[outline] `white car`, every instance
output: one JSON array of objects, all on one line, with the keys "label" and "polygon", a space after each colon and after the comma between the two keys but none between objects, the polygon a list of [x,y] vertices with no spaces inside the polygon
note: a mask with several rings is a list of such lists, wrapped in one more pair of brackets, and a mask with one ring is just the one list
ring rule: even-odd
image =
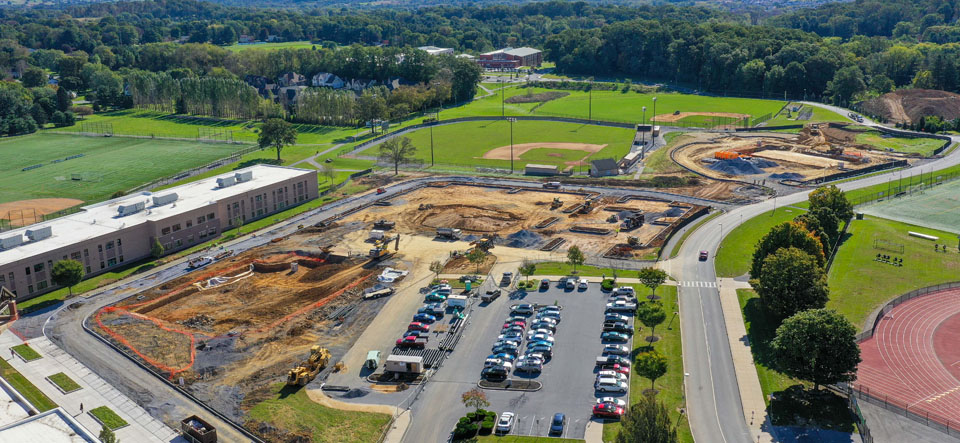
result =
[{"label": "white car", "polygon": [[565,282],[565,288],[570,290],[575,289],[576,284],[575,279],[570,278],[572,279],[567,279]]},{"label": "white car", "polygon": [[595,383],[595,389],[602,392],[620,392],[622,393],[627,391],[627,383],[624,381],[612,378],[599,378]]},{"label": "white car", "polygon": [[588,289],[588,282],[586,278],[580,278],[579,281],[578,285],[578,289],[584,290]]},{"label": "white car", "polygon": [[504,363],[502,359],[498,358],[489,358],[485,360],[484,366],[485,368],[489,367],[498,366],[502,365]]},{"label": "white car", "polygon": [[496,425],[496,432],[501,434],[505,434],[510,432],[515,421],[515,413],[511,412],[504,412],[501,416]]},{"label": "white car", "polygon": [[613,397],[603,397],[597,399],[597,404],[610,403],[614,404],[620,407],[625,408],[627,403],[621,399]]},{"label": "white car", "polygon": [[519,358],[519,360],[523,361],[524,360],[532,360],[534,359],[539,361],[542,363],[546,361],[545,356],[541,353],[525,353],[527,354],[522,354]]},{"label": "white car", "polygon": [[633,297],[635,296],[635,291],[633,287],[626,287],[622,286],[614,289],[612,295],[618,296],[623,295]]},{"label": "white car", "polygon": [[605,345],[603,349],[603,354],[614,355],[626,355],[630,354],[630,350],[627,346],[623,345],[613,344]]},{"label": "white car", "polygon": [[636,303],[627,302],[622,300],[619,300],[614,302],[606,304],[606,309],[610,310],[623,311],[631,311],[636,310]]},{"label": "white car", "polygon": [[555,343],[555,339],[552,335],[548,334],[536,334],[531,337],[527,337],[530,342],[544,341],[551,343]]},{"label": "white car", "polygon": [[528,331],[527,335],[527,339],[532,340],[534,336],[539,335],[541,335],[552,336],[552,332],[546,329],[538,329],[534,330]]},{"label": "white car", "polygon": [[511,330],[511,332],[504,334],[498,336],[498,340],[503,341],[513,341],[522,339],[522,334],[518,332],[512,332]]},{"label": "white car", "polygon": [[609,378],[616,379],[622,381],[626,381],[628,377],[624,374],[615,371],[609,370],[600,370],[597,375],[598,379],[604,379]]},{"label": "white car", "polygon": [[544,317],[538,317],[535,322],[544,323],[548,323],[554,326],[558,323],[558,320],[555,318],[547,316],[542,316]]}]

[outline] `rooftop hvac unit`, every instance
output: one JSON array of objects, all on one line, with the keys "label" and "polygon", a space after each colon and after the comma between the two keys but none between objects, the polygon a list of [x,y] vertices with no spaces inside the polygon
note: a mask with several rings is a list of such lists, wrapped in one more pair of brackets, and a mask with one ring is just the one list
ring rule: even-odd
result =
[{"label": "rooftop hvac unit", "polygon": [[126,216],[142,211],[145,207],[145,202],[139,202],[134,204],[124,205],[120,205],[118,208],[118,215],[122,217]]},{"label": "rooftop hvac unit", "polygon": [[233,185],[236,184],[236,177],[234,176],[229,176],[231,177],[227,177],[219,178],[217,180],[217,184],[218,188],[225,188]]},{"label": "rooftop hvac unit", "polygon": [[253,172],[251,171],[247,171],[243,172],[240,172],[235,174],[235,178],[237,183],[241,183],[251,181],[253,177]]},{"label": "rooftop hvac unit", "polygon": [[160,206],[168,204],[174,202],[178,200],[178,193],[171,193],[169,194],[161,195],[152,197],[152,201],[154,206]]},{"label": "rooftop hvac unit", "polygon": [[52,236],[52,227],[47,226],[40,228],[34,229],[30,229],[26,230],[26,237],[32,241],[36,241],[44,239]]},{"label": "rooftop hvac unit", "polygon": [[0,246],[4,249],[9,249],[17,246],[23,243],[23,234],[18,234],[16,235],[4,238],[0,238]]}]

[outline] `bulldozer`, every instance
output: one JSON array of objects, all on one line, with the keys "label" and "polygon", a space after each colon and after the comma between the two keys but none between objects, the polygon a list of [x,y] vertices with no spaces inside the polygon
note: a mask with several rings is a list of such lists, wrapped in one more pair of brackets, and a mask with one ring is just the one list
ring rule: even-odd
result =
[{"label": "bulldozer", "polygon": [[563,202],[559,197],[555,197],[552,202],[551,205],[550,209],[553,210],[557,209],[563,206]]},{"label": "bulldozer", "polygon": [[487,252],[494,247],[494,240],[499,236],[495,234],[493,235],[485,235],[479,239],[472,242],[470,244],[486,252]]},{"label": "bulldozer", "polygon": [[311,347],[311,353],[308,359],[292,369],[288,373],[287,385],[294,386],[304,386],[314,379],[322,369],[326,367],[331,357],[329,350],[318,345]]}]

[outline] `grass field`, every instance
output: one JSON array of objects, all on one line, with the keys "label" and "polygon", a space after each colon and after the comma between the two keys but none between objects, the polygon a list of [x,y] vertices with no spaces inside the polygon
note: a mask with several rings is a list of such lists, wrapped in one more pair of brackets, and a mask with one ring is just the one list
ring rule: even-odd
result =
[{"label": "grass field", "polygon": [[664,138],[667,144],[647,156],[644,166],[644,173],[664,174],[681,173],[685,173],[686,170],[673,161],[669,155],[669,151],[681,144],[692,138],[688,137],[683,137],[682,133],[674,132],[664,134]]},{"label": "grass field", "polygon": [[[955,180],[918,192],[913,192],[900,198],[888,198],[884,201],[871,203],[860,207],[861,212],[883,218],[929,227],[960,234],[960,213],[956,209],[960,203],[960,180]],[[916,178],[912,180],[913,183],[930,182],[929,174],[924,174],[924,179]],[[904,188],[908,190],[910,181],[904,179]],[[893,181],[890,185],[896,188],[898,181]],[[951,240],[944,239],[943,243],[955,243]],[[897,192],[893,191],[887,195]]]},{"label": "grass field", "polygon": [[[956,248],[956,234],[868,216],[863,220],[853,220],[848,230],[848,235],[841,244],[827,278],[831,294],[827,307],[836,310],[845,316],[859,328],[863,327],[870,313],[887,301],[899,295],[919,288],[958,280],[957,276],[960,271],[960,256]],[[877,253],[904,258],[904,267],[898,267],[874,261]],[[897,250],[877,249],[873,243],[879,239],[902,244],[904,249],[902,254]],[[940,237],[939,242],[908,236],[907,231],[912,231]],[[933,243],[947,243],[951,245],[950,252],[934,252]]]},{"label": "grass field", "polygon": [[[89,202],[103,200],[116,191],[126,191],[155,179],[163,177],[225,157],[239,149],[236,145],[110,137],[81,137],[43,133],[0,140],[0,203],[35,198],[56,197],[75,198]],[[85,154],[79,158],[53,163],[76,154]],[[40,168],[24,171],[20,169],[37,164],[44,164]],[[84,180],[72,181],[72,174],[81,174]]]},{"label": "grass field", "polygon": [[[679,318],[672,314],[678,311],[677,286],[659,286],[656,292],[661,298],[667,317],[666,321],[655,329],[656,335],[661,338],[652,347],[666,357],[668,362],[668,372],[656,381],[656,387],[659,391],[656,398],[663,403],[669,412],[673,423],[678,423],[678,441],[683,442],[694,442],[687,418],[679,414],[679,409],[685,406],[682,348]],[[643,395],[643,391],[650,388],[650,381],[640,376],[635,371],[630,374],[630,405],[639,402]],[[642,339],[650,334],[650,330],[636,320],[633,344],[635,355],[649,350],[647,343]],[[620,428],[620,423],[608,423],[603,426],[603,441],[613,443]],[[638,294],[648,294],[650,289],[640,285],[629,285],[634,287]]]},{"label": "grass field", "polygon": [[[509,160],[481,159],[484,153],[494,148],[510,145],[510,123],[503,121],[479,121],[433,127],[434,150],[436,163],[507,168],[511,165]],[[630,150],[634,132],[628,129],[614,128],[568,123],[532,121],[517,121],[513,126],[513,144],[548,142],[560,142],[602,144],[609,145],[592,156],[592,158],[620,158]],[[416,158],[430,164],[430,129],[421,129],[404,135],[410,138],[417,149]],[[534,163],[554,164],[563,167],[563,158],[544,156]],[[379,144],[362,151],[361,155],[376,156]],[[514,163],[515,170],[522,170],[527,161],[518,156]],[[588,154],[583,151],[567,151],[573,155],[582,157]]]},{"label": "grass field", "polygon": [[311,442],[370,442],[377,441],[392,417],[386,414],[343,411],[322,406],[310,400],[304,389],[287,387],[282,384],[276,384],[271,397],[253,406],[248,412],[251,420],[273,424],[289,431],[304,432],[312,436]]},{"label": "grass field", "polygon": [[942,146],[945,141],[931,138],[918,138],[892,137],[878,131],[866,127],[848,126],[847,129],[860,130],[855,140],[859,143],[867,144],[885,149],[891,149],[898,152],[911,153],[918,153],[924,156],[928,156],[932,155],[933,151]]},{"label": "grass field", "polygon": [[25,343],[23,344],[14,346],[10,348],[12,350],[27,362],[34,361],[43,357],[31,347]]},{"label": "grass field", "polygon": [[58,407],[58,405],[51,400],[4,359],[0,358],[0,376],[6,381],[26,399],[30,403],[41,412],[44,412]]},{"label": "grass field", "polygon": [[268,42],[249,44],[241,44],[237,43],[224,48],[234,52],[255,49],[269,50],[282,49],[309,49],[315,46],[319,48],[320,45],[312,43],[309,41],[295,41],[291,42]]},{"label": "grass field", "polygon": [[60,372],[49,376],[47,379],[61,389],[65,393],[69,393],[81,389],[81,386],[64,373]]},{"label": "grass field", "polygon": [[107,406],[100,406],[89,411],[89,414],[95,417],[106,427],[112,430],[115,430],[127,426],[128,423]]},{"label": "grass field", "polygon": [[[800,214],[802,210],[790,207],[786,207],[766,212],[748,220],[733,228],[723,240],[717,253],[715,266],[718,277],[734,277],[746,274],[750,270],[753,253],[757,242],[770,231],[772,227],[783,222],[791,220]],[[724,226],[725,230],[730,228]]]},{"label": "grass field", "polygon": [[792,113],[788,119],[787,115],[787,111],[785,110],[778,114],[771,120],[767,122],[767,126],[773,126],[790,125],[814,123],[825,122],[846,122],[850,120],[843,116],[827,109],[816,106],[803,105],[799,112],[803,112],[807,109],[811,109],[813,112],[810,119],[806,120],[795,120],[797,113]]}]

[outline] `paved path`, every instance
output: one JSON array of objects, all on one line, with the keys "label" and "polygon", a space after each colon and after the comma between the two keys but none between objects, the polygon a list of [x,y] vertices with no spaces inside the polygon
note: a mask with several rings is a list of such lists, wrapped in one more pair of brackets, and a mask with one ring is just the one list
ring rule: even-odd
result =
[{"label": "paved path", "polygon": [[[26,342],[44,358],[27,363],[18,357],[7,361],[48,397],[94,434],[98,434],[102,427],[90,414],[81,412],[80,404],[86,412],[100,406],[107,406],[131,425],[115,431],[119,440],[131,442],[162,442],[185,441],[173,430],[154,418],[145,410],[69,355],[65,353],[43,336]],[[82,387],[80,390],[65,394],[44,377],[63,372]],[[24,342],[9,330],[0,335],[0,349],[6,349]]]},{"label": "paved path", "polygon": [[345,143],[340,143],[342,144],[337,144],[323,151],[317,153],[313,156],[300,160],[290,165],[291,167],[295,167],[303,163],[308,163],[319,168],[321,166],[316,162],[316,158],[323,156],[327,154],[336,150],[345,145]]}]

